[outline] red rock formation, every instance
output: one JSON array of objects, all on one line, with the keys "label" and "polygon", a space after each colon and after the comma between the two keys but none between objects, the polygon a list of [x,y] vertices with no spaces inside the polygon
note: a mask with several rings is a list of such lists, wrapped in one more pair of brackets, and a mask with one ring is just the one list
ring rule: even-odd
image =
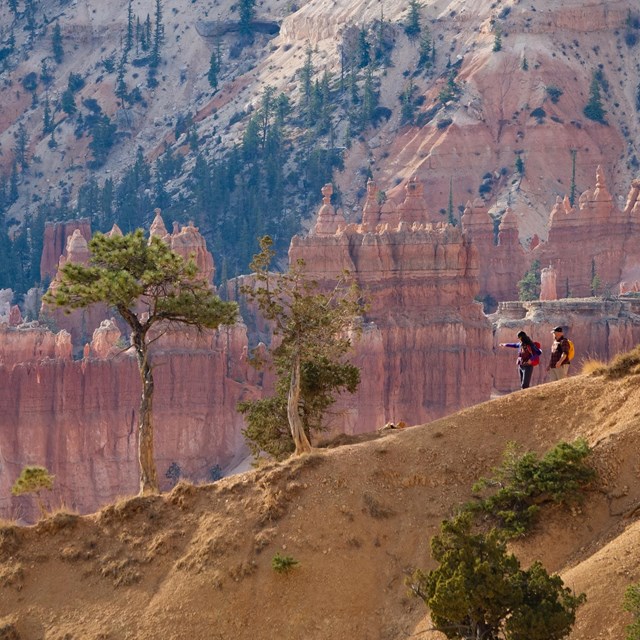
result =
[{"label": "red rock formation", "polygon": [[362,225],[350,224],[332,234],[326,233],[293,238],[289,254],[291,263],[303,257],[309,274],[327,287],[345,269],[349,270],[368,293],[371,303],[365,319],[363,336],[356,346],[354,361],[363,372],[359,393],[340,402],[342,430],[352,433],[369,431],[390,421],[421,422],[488,398],[491,382],[489,378],[481,379],[477,374],[490,348],[491,339],[489,324],[480,307],[473,299],[478,292],[478,265],[476,250],[459,228],[446,225],[419,224],[416,219],[424,219],[425,211],[419,212],[420,190],[408,196],[408,205],[398,208],[398,218],[411,217],[412,222],[399,220],[396,225],[378,224],[375,232],[370,230],[376,221],[372,214],[374,187],[370,182],[368,208]]},{"label": "red rock formation", "polygon": [[80,219],[76,220],[59,222],[49,222],[45,223],[43,243],[43,251],[41,259],[40,272],[42,280],[51,280],[56,274],[59,263],[59,259],[61,255],[66,255],[66,250],[68,238],[72,235],[75,230],[79,230],[81,234],[87,242],[91,239],[91,229],[89,219]]},{"label": "red rock formation", "polygon": [[531,253],[531,259],[537,259],[541,265],[552,265],[557,272],[558,295],[565,298],[568,292],[573,297],[592,296],[592,286],[595,275],[600,280],[602,289],[617,291],[621,280],[634,279],[640,276],[640,251],[634,238],[640,227],[640,207],[637,202],[640,185],[634,180],[624,211],[618,211],[607,188],[603,171],[598,167],[595,188],[582,193],[575,208],[571,206],[567,197],[563,200],[558,198],[550,216],[550,228],[548,241],[537,246]]},{"label": "red rock formation", "polygon": [[482,199],[478,198],[472,203],[468,203],[462,218],[462,226],[466,235],[471,239],[478,252],[480,291],[481,296],[489,296],[495,300],[508,300],[517,299],[517,283],[526,269],[526,259],[524,250],[520,243],[516,216],[509,207],[502,218],[499,228],[498,243],[494,242],[494,224]]},{"label": "red rock formation", "polygon": [[312,231],[313,234],[320,235],[330,235],[335,233],[340,228],[342,228],[347,224],[341,212],[337,212],[331,204],[331,196],[333,193],[333,188],[332,184],[326,184],[322,189],[323,199],[323,203],[318,213],[316,223]]},{"label": "red rock formation", "polygon": [[[56,357],[55,335],[42,328],[0,330],[0,371],[3,381],[0,391],[0,413],[3,417],[0,432],[0,518],[23,515],[13,510],[18,502],[10,497],[10,487],[24,464],[45,465],[56,477],[56,500],[82,512],[91,511],[121,495],[138,493],[136,428],[141,389],[136,359],[127,353],[105,358],[90,357],[82,362]],[[153,351],[156,388],[154,407],[156,460],[162,488],[168,489],[173,482],[164,475],[173,461],[179,466],[183,476],[197,482],[210,480],[212,467],[233,467],[245,454],[242,419],[235,409],[237,402],[257,395],[257,389],[248,383],[239,364],[247,348],[246,330],[240,325],[216,332],[192,333],[182,332],[161,341]]]}]

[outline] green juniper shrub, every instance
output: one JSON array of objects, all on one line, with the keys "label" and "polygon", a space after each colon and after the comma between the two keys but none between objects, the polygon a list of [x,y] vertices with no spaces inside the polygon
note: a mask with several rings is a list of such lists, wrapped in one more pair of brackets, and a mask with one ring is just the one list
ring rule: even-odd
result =
[{"label": "green juniper shrub", "polygon": [[529,532],[535,523],[541,506],[548,503],[567,505],[579,503],[583,492],[596,479],[596,470],[585,461],[591,452],[587,443],[580,439],[572,443],[561,442],[540,459],[532,451],[520,455],[512,442],[507,447],[501,465],[493,470],[493,477],[483,478],[472,487],[477,499],[464,505],[462,511],[475,514],[477,523],[499,528],[507,538],[521,537]]},{"label": "green juniper shrub", "polygon": [[297,565],[299,564],[297,560],[290,556],[283,556],[279,554],[281,553],[276,553],[272,559],[272,566],[273,570],[279,573],[287,573]]},{"label": "green juniper shrub", "polygon": [[625,592],[623,604],[623,609],[632,614],[634,619],[632,623],[626,627],[627,634],[625,640],[640,640],[640,582],[629,586]]},{"label": "green juniper shrub", "polygon": [[575,595],[565,586],[560,576],[550,576],[539,562],[534,562],[528,570],[521,569],[518,559],[507,551],[506,542],[500,532],[492,530],[487,533],[474,533],[472,520],[469,514],[462,514],[454,519],[442,522],[440,534],[431,539],[431,552],[439,567],[427,573],[417,569],[407,581],[412,594],[422,599],[430,611],[433,627],[450,639],[470,640],[507,638],[511,640],[559,640],[567,636],[575,621],[575,611],[585,600],[584,594]]}]

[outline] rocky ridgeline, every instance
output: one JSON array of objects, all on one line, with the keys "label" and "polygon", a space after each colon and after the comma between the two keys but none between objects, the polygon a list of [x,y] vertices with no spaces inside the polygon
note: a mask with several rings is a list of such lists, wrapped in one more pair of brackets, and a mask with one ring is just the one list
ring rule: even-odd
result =
[{"label": "rocky ridgeline", "polygon": [[[563,323],[576,344],[578,364],[588,356],[606,359],[633,346],[640,338],[640,302],[633,292],[617,299],[562,299],[565,285],[580,296],[592,285],[593,269],[613,290],[638,288],[633,275],[640,267],[640,259],[631,242],[640,212],[640,182],[634,181],[624,210],[617,211],[599,170],[595,188],[582,194],[574,207],[560,201],[551,213],[549,239],[524,249],[518,239],[518,216],[508,209],[495,234],[493,221],[480,201],[468,204],[459,227],[449,225],[426,207],[420,182],[408,180],[402,202],[385,199],[370,181],[360,223],[351,223],[331,204],[332,186],[326,184],[315,224],[308,236],[292,238],[289,260],[305,259],[307,272],[327,287],[346,268],[368,292],[370,303],[353,359],[362,370],[362,383],[356,395],[340,399],[330,427],[352,434],[374,430],[389,421],[424,422],[489,398],[493,390],[504,393],[515,389],[514,352],[495,348],[499,342],[515,340],[515,333],[522,327],[549,351],[551,326]],[[6,495],[23,464],[45,464],[58,478],[58,490],[66,504],[86,512],[121,494],[137,491],[136,420],[140,392],[138,374],[122,328],[106,309],[97,307],[66,316],[58,309],[45,309],[61,328],[57,335],[41,327],[20,325],[15,313],[0,331],[0,354],[5,384],[0,394],[3,427],[0,431],[0,495]],[[154,403],[158,468],[167,488],[174,480],[170,467],[196,482],[211,479],[214,468],[230,468],[243,455],[242,420],[235,408],[239,400],[257,396],[273,382],[247,366],[248,347],[265,337],[265,325],[257,325],[257,335],[249,335],[244,323],[225,330],[196,334],[188,329],[167,334],[154,349],[158,392]],[[151,231],[184,256],[192,255],[212,282],[215,266],[204,239],[192,225],[168,232],[158,210]],[[545,264],[542,301],[513,303],[518,281],[535,258]],[[68,261],[86,262],[90,256],[83,229],[67,223],[64,228],[47,231],[49,240],[67,234],[61,265]],[[501,301],[497,313],[486,317],[476,297],[489,294]],[[7,498],[0,505],[0,514],[12,514],[16,503]],[[533,380],[541,383],[545,366],[541,366]]]}]

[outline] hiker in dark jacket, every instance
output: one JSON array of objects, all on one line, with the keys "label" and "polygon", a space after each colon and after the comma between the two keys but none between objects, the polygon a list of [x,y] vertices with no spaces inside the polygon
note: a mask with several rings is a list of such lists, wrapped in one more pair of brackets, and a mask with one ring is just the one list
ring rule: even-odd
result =
[{"label": "hiker in dark jacket", "polygon": [[557,326],[552,331],[554,337],[554,341],[552,345],[550,360],[547,369],[551,381],[556,381],[567,377],[569,372],[569,364],[570,366],[569,354],[570,348],[568,339],[564,335],[563,326]]},{"label": "hiker in dark jacket", "polygon": [[520,331],[517,335],[519,342],[515,343],[501,343],[499,346],[503,347],[516,348],[518,349],[517,365],[521,384],[521,389],[525,389],[529,387],[533,371],[533,362],[539,358],[541,351],[524,331]]}]

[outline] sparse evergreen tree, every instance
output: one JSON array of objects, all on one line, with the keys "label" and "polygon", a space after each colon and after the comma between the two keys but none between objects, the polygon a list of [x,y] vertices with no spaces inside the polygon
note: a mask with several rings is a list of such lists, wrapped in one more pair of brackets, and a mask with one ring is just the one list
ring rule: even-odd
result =
[{"label": "sparse evergreen tree", "polygon": [[525,57],[527,56],[523,56],[521,63],[521,69],[524,71],[528,71],[529,67],[527,58]]},{"label": "sparse evergreen tree", "polygon": [[569,200],[572,207],[575,205],[576,187],[575,177],[576,173],[576,163],[577,149],[571,149],[570,152],[572,159],[572,173],[571,178]]},{"label": "sparse evergreen tree", "polygon": [[25,125],[20,121],[15,137],[14,156],[17,162],[23,171],[28,168],[28,163],[26,153],[29,141],[29,137]]},{"label": "sparse evergreen tree", "polygon": [[162,21],[163,14],[162,13],[162,0],[155,0],[155,24],[153,38],[153,42],[149,65],[153,69],[158,67],[160,60],[160,51],[164,36],[164,27]]},{"label": "sparse evergreen tree", "polygon": [[429,609],[434,628],[453,640],[498,640],[503,637],[512,640],[560,640],[569,634],[574,623],[576,610],[586,599],[584,594],[575,595],[566,587],[559,576],[550,576],[539,562],[535,562],[526,570],[522,570],[516,557],[508,552],[504,541],[495,529],[488,533],[473,533],[469,515],[464,515],[442,523],[440,533],[431,540],[431,552],[439,567],[425,574],[418,569],[410,580],[410,586],[415,595],[421,598]]},{"label": "sparse evergreen tree", "polygon": [[425,27],[422,31],[419,47],[419,56],[418,67],[424,69],[429,69],[432,65],[432,48],[433,44],[429,30]]},{"label": "sparse evergreen tree", "polygon": [[43,58],[41,62],[40,80],[46,87],[50,86],[54,78],[50,70],[48,65],[47,58]]},{"label": "sparse evergreen tree", "polygon": [[374,86],[373,71],[370,65],[365,72],[365,78],[363,87],[363,91],[361,113],[361,127],[364,128],[372,123],[375,110],[377,106],[379,97]]},{"label": "sparse evergreen tree", "polygon": [[221,60],[220,43],[218,39],[216,47],[212,52],[210,59],[210,65],[207,77],[210,85],[215,91],[217,89],[219,80],[218,79],[220,71]]},{"label": "sparse evergreen tree", "polygon": [[115,141],[115,135],[117,128],[106,114],[99,114],[96,118],[91,127],[92,140],[89,144],[89,149],[92,151],[93,159],[88,165],[92,168],[98,168],[103,165]]},{"label": "sparse evergreen tree", "polygon": [[52,51],[53,57],[56,63],[59,64],[63,61],[64,56],[64,52],[63,48],[61,31],[60,26],[58,21],[55,22],[52,33]]},{"label": "sparse evergreen tree", "polygon": [[[151,18],[149,14],[147,14],[144,27],[144,34],[143,47],[142,47],[144,51],[148,51],[151,46],[152,34],[152,23]],[[144,46],[146,43],[146,47]]]},{"label": "sparse evergreen tree", "polygon": [[422,6],[419,0],[409,0],[409,7],[404,29],[406,34],[411,38],[415,37],[421,32],[421,23],[420,10]]},{"label": "sparse evergreen tree", "polygon": [[496,25],[494,32],[494,38],[493,49],[492,47],[493,52],[498,52],[502,50],[502,31],[500,27]]},{"label": "sparse evergreen tree", "polygon": [[367,38],[367,31],[365,27],[362,27],[358,32],[358,43],[357,52],[358,66],[361,68],[365,68],[369,66],[371,62],[371,54],[370,52],[371,46]]},{"label": "sparse evergreen tree", "polygon": [[53,124],[53,119],[51,113],[48,95],[45,95],[45,98],[43,110],[43,134],[47,134],[52,132],[54,127]]},{"label": "sparse evergreen tree", "polygon": [[457,221],[454,215],[453,193],[452,178],[450,176],[450,183],[448,203],[447,213],[449,225],[450,223],[453,227],[457,225]]},{"label": "sparse evergreen tree", "polygon": [[541,279],[540,268],[540,264],[538,260],[534,260],[531,265],[530,269],[526,272],[523,278],[519,281],[517,285],[519,293],[519,300],[523,301],[539,299]]},{"label": "sparse evergreen tree", "polygon": [[257,287],[242,287],[242,293],[255,301],[264,317],[273,323],[275,333],[279,338],[279,345],[272,353],[277,376],[276,392],[272,397],[241,403],[239,410],[246,415],[248,427],[245,434],[255,455],[265,451],[277,459],[292,453],[301,454],[311,451],[309,433],[322,428],[323,417],[335,399],[337,393],[343,390],[353,393],[357,387],[360,377],[358,368],[344,360],[351,347],[348,331],[363,310],[360,301],[361,294],[356,285],[344,275],[329,294],[321,292],[317,284],[305,275],[302,261],[291,267],[287,273],[276,276],[269,272],[269,266],[274,255],[271,238],[265,237],[260,242],[261,252],[255,256],[251,266],[256,275]]},{"label": "sparse evergreen tree", "polygon": [[301,100],[302,114],[310,121],[310,109],[314,70],[312,62],[312,50],[310,46],[308,46],[305,53],[305,62],[300,71],[301,85]]},{"label": "sparse evergreen tree", "polygon": [[124,108],[126,99],[128,95],[126,81],[125,83],[126,65],[126,53],[124,50],[119,64],[117,72],[115,90],[115,94],[119,99],[121,108]]},{"label": "sparse evergreen tree", "polygon": [[[72,309],[81,308],[101,302],[115,308],[131,329],[131,342],[136,354],[142,388],[142,396],[139,413],[138,444],[141,494],[157,493],[159,489],[153,446],[153,408],[154,387],[153,364],[149,351],[149,344],[154,338],[153,331],[162,331],[172,325],[187,325],[200,329],[232,324],[236,321],[237,309],[236,303],[222,302],[199,272],[193,260],[187,262],[169,248],[161,238],[153,237],[148,241],[139,229],[130,235],[109,237],[98,233],[91,239],[89,246],[91,257],[89,266],[68,263],[63,267],[59,286],[44,297],[48,303]],[[139,304],[143,298],[144,306]]]},{"label": "sparse evergreen tree", "polygon": [[37,12],[36,0],[24,0],[24,7],[25,5],[24,15],[26,19],[26,29],[29,34],[30,41],[32,41],[35,34],[36,24],[36,10]]},{"label": "sparse evergreen tree", "polygon": [[63,92],[61,99],[61,107],[64,112],[70,116],[77,112],[77,108],[75,102],[75,97],[73,91],[68,89]]},{"label": "sparse evergreen tree", "polygon": [[12,168],[10,176],[9,185],[9,204],[12,204],[16,202],[19,196],[18,185],[18,174],[17,161],[14,156],[12,163]]},{"label": "sparse evergreen tree", "polygon": [[401,124],[413,124],[415,113],[415,105],[413,99],[413,94],[416,87],[411,79],[408,86],[405,88],[400,97],[401,107]]},{"label": "sparse evergreen tree", "polygon": [[524,162],[519,152],[516,157],[515,164],[515,168],[518,174],[519,174],[523,176],[525,171],[525,167]]},{"label": "sparse evergreen tree", "polygon": [[133,17],[132,4],[132,0],[129,0],[128,4],[127,13],[127,26],[125,39],[124,46],[124,54],[125,56],[130,52],[133,47],[134,33]]},{"label": "sparse evergreen tree", "polygon": [[10,9],[14,15],[14,18],[17,19],[18,17],[18,1],[16,0],[8,0],[8,2]]},{"label": "sparse evergreen tree", "polygon": [[594,72],[590,87],[590,95],[589,100],[583,111],[584,115],[588,118],[602,124],[607,124],[605,118],[606,111],[604,110],[600,90],[600,82],[597,73]]},{"label": "sparse evergreen tree", "polygon": [[247,38],[252,38],[254,29],[253,25],[253,21],[255,17],[255,0],[239,0],[238,3],[239,23],[240,33]]}]

